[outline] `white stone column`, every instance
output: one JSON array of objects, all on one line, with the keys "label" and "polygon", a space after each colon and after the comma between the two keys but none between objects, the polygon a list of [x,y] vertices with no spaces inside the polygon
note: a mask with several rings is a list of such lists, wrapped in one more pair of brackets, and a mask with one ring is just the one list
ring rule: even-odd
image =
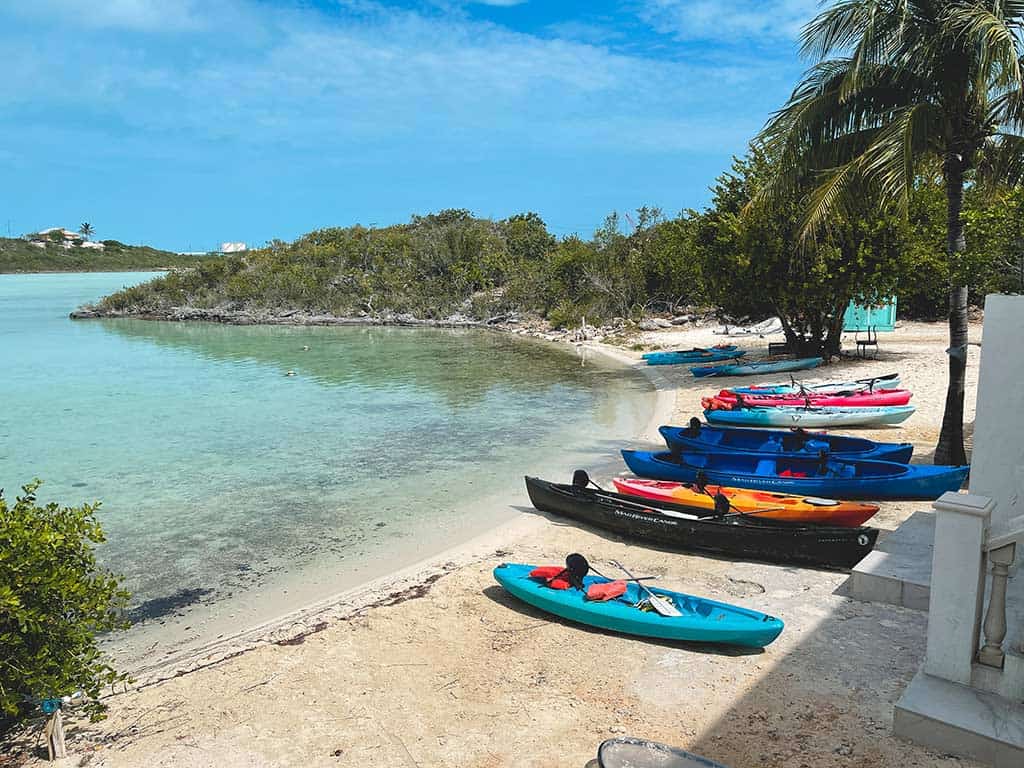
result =
[{"label": "white stone column", "polygon": [[985,587],[984,550],[989,522],[996,503],[987,497],[947,492],[932,504],[936,514],[935,535],[929,609],[926,655],[924,669],[927,674],[966,685],[970,685],[972,665],[977,649],[981,611]]},{"label": "white stone column", "polygon": [[992,520],[993,524],[1004,522],[1024,513],[1024,442],[1021,438],[1024,422],[1024,357],[1021,353],[1024,336],[1024,296],[990,295],[986,297],[983,340],[981,349],[969,491],[998,501]]}]

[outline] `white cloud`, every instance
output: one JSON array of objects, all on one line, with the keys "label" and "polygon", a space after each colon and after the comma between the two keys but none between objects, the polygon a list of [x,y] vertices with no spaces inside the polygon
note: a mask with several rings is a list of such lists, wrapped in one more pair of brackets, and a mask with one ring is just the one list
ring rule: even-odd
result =
[{"label": "white cloud", "polygon": [[[570,153],[596,147],[628,152],[703,151],[725,144],[738,150],[774,103],[750,120],[731,119],[726,127],[710,115],[733,112],[736,95],[758,93],[787,76],[768,63],[738,60],[725,67],[700,61],[665,61],[623,54],[583,42],[523,35],[492,24],[392,10],[361,0],[347,0],[354,12],[340,17],[239,2],[211,6],[122,0],[121,34],[8,35],[0,31],[0,44],[18,65],[5,95],[13,105],[43,113],[48,103],[89,116],[114,133],[161,136],[161,140],[226,141],[257,147],[295,147],[325,156],[386,153],[391,145],[437,147],[472,146],[485,153],[499,142]],[[135,33],[157,22],[145,12],[175,7],[190,26],[163,45],[139,45]],[[71,0],[39,0],[38,5],[82,6]],[[789,85],[779,85],[780,103]]]},{"label": "white cloud", "polygon": [[88,28],[119,28],[135,30],[173,30],[192,29],[199,26],[199,3],[193,0],[84,0],[34,0],[30,3],[16,3],[12,10],[24,17],[44,20],[52,23],[75,25]]},{"label": "white cloud", "polygon": [[625,32],[617,26],[605,24],[596,24],[575,20],[567,20],[550,24],[545,27],[545,31],[556,37],[596,44],[602,44],[618,40],[622,40],[625,36]]},{"label": "white cloud", "polygon": [[795,39],[801,27],[813,18],[818,8],[818,0],[733,0],[727,3],[720,0],[642,0],[635,6],[639,17],[659,32],[672,35],[681,40],[707,40],[738,44],[744,39],[768,40]]}]

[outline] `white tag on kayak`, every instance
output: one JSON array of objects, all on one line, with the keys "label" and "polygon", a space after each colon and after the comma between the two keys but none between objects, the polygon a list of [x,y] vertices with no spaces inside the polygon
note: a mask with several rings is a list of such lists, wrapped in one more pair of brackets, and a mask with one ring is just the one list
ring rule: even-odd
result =
[{"label": "white tag on kayak", "polygon": [[836,506],[840,504],[840,502],[835,500],[815,497],[805,497],[803,501],[814,506],[820,506],[824,507],[831,506]]}]

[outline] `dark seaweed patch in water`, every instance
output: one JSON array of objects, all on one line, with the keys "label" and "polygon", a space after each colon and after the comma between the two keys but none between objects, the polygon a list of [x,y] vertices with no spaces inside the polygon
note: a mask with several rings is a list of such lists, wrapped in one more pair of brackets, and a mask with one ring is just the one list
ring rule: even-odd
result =
[{"label": "dark seaweed patch in water", "polygon": [[133,624],[179,612],[184,608],[199,602],[205,597],[213,593],[213,589],[205,588],[186,588],[168,595],[148,600],[129,610],[126,614],[127,619]]}]

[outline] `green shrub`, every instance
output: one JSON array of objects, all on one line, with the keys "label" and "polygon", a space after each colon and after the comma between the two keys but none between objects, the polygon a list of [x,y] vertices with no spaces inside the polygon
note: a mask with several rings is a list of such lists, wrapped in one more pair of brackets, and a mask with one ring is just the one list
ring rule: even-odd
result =
[{"label": "green shrub", "polygon": [[[548,312],[547,319],[554,328],[571,329],[578,328],[581,324],[585,315],[583,308],[567,300],[564,300]],[[588,318],[588,322],[592,324],[596,321],[596,318]]]},{"label": "green shrub", "polygon": [[93,546],[105,540],[95,514],[99,504],[65,507],[53,503],[38,505],[35,493],[40,484],[37,480],[23,487],[23,494],[11,506],[0,492],[0,649],[0,713],[15,720],[29,715],[39,700],[83,691],[90,697],[86,705],[91,715],[99,718],[104,707],[96,700],[103,686],[126,680],[126,676],[115,671],[98,648],[97,634],[127,627],[123,614],[129,595],[121,586],[119,578],[98,567]]}]

